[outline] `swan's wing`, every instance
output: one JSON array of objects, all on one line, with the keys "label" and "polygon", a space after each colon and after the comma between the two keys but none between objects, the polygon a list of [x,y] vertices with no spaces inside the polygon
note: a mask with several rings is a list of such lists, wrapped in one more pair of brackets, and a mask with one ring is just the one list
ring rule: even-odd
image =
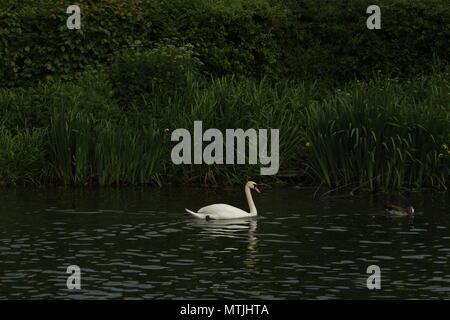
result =
[{"label": "swan's wing", "polygon": [[185,207],[185,211],[188,213],[189,213],[195,217],[201,219],[206,219],[206,215],[205,214],[197,213],[194,212],[186,208]]},{"label": "swan's wing", "polygon": [[198,213],[202,214],[207,215],[212,219],[227,219],[240,218],[244,217],[249,216],[249,213],[245,211],[227,204],[214,204],[202,208],[198,210]]}]

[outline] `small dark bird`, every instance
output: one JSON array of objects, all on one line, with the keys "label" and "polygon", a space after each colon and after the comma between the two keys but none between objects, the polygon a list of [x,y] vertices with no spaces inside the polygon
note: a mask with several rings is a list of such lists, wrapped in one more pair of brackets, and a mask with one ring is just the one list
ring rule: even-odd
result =
[{"label": "small dark bird", "polygon": [[409,206],[405,208],[390,204],[385,206],[385,210],[392,214],[400,216],[411,216],[414,214],[414,210],[413,206]]}]

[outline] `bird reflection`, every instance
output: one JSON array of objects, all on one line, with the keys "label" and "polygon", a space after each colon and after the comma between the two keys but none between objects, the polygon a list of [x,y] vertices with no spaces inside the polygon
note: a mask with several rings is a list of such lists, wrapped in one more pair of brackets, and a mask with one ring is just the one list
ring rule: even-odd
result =
[{"label": "bird reflection", "polygon": [[[240,219],[214,220],[208,221],[200,219],[196,219],[192,220],[193,225],[202,229],[201,233],[212,238],[219,238],[226,237],[224,238],[246,239],[247,245],[247,255],[243,261],[246,267],[253,268],[257,263],[256,255],[258,250],[258,237],[256,236],[257,226],[257,219],[253,218],[244,219]],[[232,243],[228,243],[227,249],[232,249],[228,246]],[[237,250],[242,250],[238,248],[231,248]]]},{"label": "bird reflection", "polygon": [[250,222],[250,226],[248,236],[248,244],[247,248],[248,250],[248,254],[245,260],[244,259],[244,263],[247,267],[252,268],[257,264],[258,260],[256,255],[257,253],[257,247],[258,239],[256,236],[257,221],[255,220],[254,220]]},{"label": "bird reflection", "polygon": [[252,218],[244,219],[239,219],[213,220],[205,221],[207,220],[199,219],[192,220],[194,226],[202,228],[202,233],[215,237],[241,238],[244,231],[249,230],[247,231],[254,232],[256,229],[257,223],[256,219]]}]

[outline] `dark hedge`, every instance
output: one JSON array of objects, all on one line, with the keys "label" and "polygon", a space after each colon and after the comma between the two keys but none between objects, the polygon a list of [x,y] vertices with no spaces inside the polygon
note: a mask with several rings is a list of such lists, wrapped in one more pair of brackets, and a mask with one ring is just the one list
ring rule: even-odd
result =
[{"label": "dark hedge", "polygon": [[67,6],[74,3],[60,0],[4,0],[0,5],[0,86],[20,86],[55,78],[70,80],[86,70],[109,64],[116,53],[129,48],[153,48],[157,43],[170,41],[177,46],[192,44],[203,65],[203,72],[215,75],[234,74],[257,77],[266,76],[277,78],[286,77],[316,79],[323,78],[344,81],[371,75],[374,71],[396,75],[429,72],[435,55],[443,65],[449,63],[450,18],[450,7],[447,0],[380,0],[375,3],[381,7],[382,30],[370,30],[366,29],[366,9],[374,1],[362,0],[347,1],[333,0],[280,1],[258,0],[211,1],[201,0],[135,0],[84,0],[78,1],[82,11],[82,30],[70,30],[66,28]]}]

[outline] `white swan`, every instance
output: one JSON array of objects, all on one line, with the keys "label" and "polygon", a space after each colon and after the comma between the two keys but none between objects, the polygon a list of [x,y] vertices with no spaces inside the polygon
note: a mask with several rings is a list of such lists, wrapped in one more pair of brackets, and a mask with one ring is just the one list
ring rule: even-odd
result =
[{"label": "white swan", "polygon": [[245,193],[248,203],[250,209],[249,213],[245,211],[235,207],[225,204],[215,204],[204,207],[198,210],[198,212],[194,212],[188,209],[184,210],[192,215],[197,218],[209,220],[210,219],[235,219],[242,218],[253,217],[257,215],[257,210],[253,201],[250,189],[253,189],[259,193],[260,191],[258,188],[256,183],[252,181],[248,181],[245,186]]}]

